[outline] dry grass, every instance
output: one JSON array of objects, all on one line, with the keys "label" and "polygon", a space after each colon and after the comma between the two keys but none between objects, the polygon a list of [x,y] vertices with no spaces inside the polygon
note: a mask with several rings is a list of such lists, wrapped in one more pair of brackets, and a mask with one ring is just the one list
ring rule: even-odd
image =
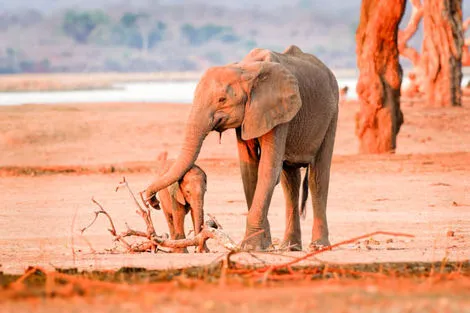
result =
[{"label": "dry grass", "polygon": [[420,290],[430,292],[454,286],[446,292],[470,295],[470,262],[446,262],[426,263],[422,262],[406,263],[346,264],[325,264],[313,267],[293,267],[273,270],[269,277],[257,275],[259,269],[232,262],[221,261],[209,266],[167,270],[147,270],[143,268],[132,268],[124,267],[116,271],[79,271],[75,269],[59,269],[49,271],[36,267],[29,267],[23,275],[11,275],[0,273],[0,301],[15,299],[36,298],[117,295],[131,297],[143,292],[157,293],[179,289],[188,289],[196,292],[208,287],[217,287],[223,290],[240,287],[284,287],[288,289],[298,284],[309,285],[328,282],[339,283],[345,288],[352,285],[359,289],[374,287],[377,294],[384,294],[393,290],[393,286],[399,285],[401,289],[392,291],[396,294],[405,291]]}]

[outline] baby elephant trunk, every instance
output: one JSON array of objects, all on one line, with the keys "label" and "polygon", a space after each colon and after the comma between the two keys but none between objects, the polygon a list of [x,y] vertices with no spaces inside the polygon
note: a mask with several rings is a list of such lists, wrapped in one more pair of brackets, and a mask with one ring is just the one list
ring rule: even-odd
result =
[{"label": "baby elephant trunk", "polygon": [[204,208],[204,203],[203,194],[196,199],[194,204],[191,210],[191,212],[193,223],[195,235],[199,234],[203,227],[204,221],[204,211],[203,206]]}]

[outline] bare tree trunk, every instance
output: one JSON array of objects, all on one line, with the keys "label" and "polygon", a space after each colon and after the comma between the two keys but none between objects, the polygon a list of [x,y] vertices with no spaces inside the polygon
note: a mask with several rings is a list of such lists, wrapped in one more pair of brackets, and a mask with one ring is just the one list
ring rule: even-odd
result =
[{"label": "bare tree trunk", "polygon": [[396,137],[403,121],[403,115],[400,109],[400,90],[402,79],[402,70],[400,65],[397,45],[398,27],[405,10],[406,0],[362,0],[360,23],[356,32],[357,52],[357,62],[360,72],[357,89],[360,101],[360,111],[356,116],[356,133],[360,141],[360,153],[382,153],[393,152],[396,147]]},{"label": "bare tree trunk", "polygon": [[424,75],[421,64],[421,55],[416,49],[408,45],[408,41],[412,38],[417,31],[423,15],[423,8],[421,0],[410,0],[412,7],[412,13],[407,25],[403,30],[399,30],[398,37],[398,47],[400,55],[410,60],[414,68],[408,73],[409,85],[406,89],[402,89],[402,93],[401,96],[412,98],[424,95],[423,86]]},{"label": "bare tree trunk", "polygon": [[428,106],[436,106],[440,107],[451,106],[461,106],[462,54],[463,44],[462,11],[462,0],[424,0],[423,11],[424,35],[422,57],[425,82],[424,87]]},{"label": "bare tree trunk", "polygon": [[412,10],[411,16],[409,21],[407,25],[404,29],[399,31],[398,38],[398,47],[400,54],[404,57],[408,58],[412,63],[414,67],[419,67],[420,55],[418,51],[412,47],[408,46],[408,42],[414,35],[418,29],[421,20],[423,15],[423,7],[420,0],[411,0]]},{"label": "bare tree trunk", "polygon": [[470,66],[470,36],[469,38],[465,38],[466,30],[467,32],[469,25],[470,27],[470,17],[469,17],[464,21],[463,25],[464,43],[462,51],[462,66],[466,67],[469,66]]}]

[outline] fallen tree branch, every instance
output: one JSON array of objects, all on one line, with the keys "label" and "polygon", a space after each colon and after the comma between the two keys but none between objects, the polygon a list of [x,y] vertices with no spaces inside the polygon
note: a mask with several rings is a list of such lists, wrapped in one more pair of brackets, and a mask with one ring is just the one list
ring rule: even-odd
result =
[{"label": "fallen tree branch", "polygon": [[[135,196],[124,176],[123,179],[116,188],[116,192],[121,188],[126,188],[133,199],[137,207],[136,213],[143,218],[146,225],[146,232],[132,229],[126,222],[127,230],[119,234],[116,229],[115,225],[110,215],[101,204],[92,198],[92,200],[100,209],[94,212],[96,217],[88,225],[80,230],[82,234],[95,223],[99,215],[102,214],[106,216],[111,226],[108,230],[114,238],[114,240],[122,243],[128,252],[143,252],[152,251],[157,252],[158,250],[168,252],[164,250],[160,250],[158,247],[174,249],[179,248],[196,247],[198,252],[204,252],[204,244],[209,239],[213,239],[229,251],[239,251],[240,247],[226,233],[222,231],[222,227],[213,215],[210,214],[201,232],[192,238],[181,239],[173,240],[168,238],[168,235],[157,235],[151,216],[151,212],[150,208],[144,209]],[[148,240],[134,245],[129,243],[123,238],[132,236],[137,237],[142,237]]]},{"label": "fallen tree branch", "polygon": [[239,249],[238,246],[226,233],[219,229],[214,227],[210,223],[206,223],[206,224],[199,234],[192,238],[180,239],[176,240],[166,239],[162,239],[157,236],[154,240],[159,246],[173,249],[178,248],[185,248],[193,246],[197,248],[198,252],[204,252],[204,243],[209,239],[214,239],[221,245],[227,249],[231,251]]},{"label": "fallen tree branch", "polygon": [[118,236],[114,223],[111,217],[107,211],[106,211],[102,205],[93,198],[92,197],[92,202],[96,204],[99,208],[99,210],[94,212],[95,216],[91,223],[85,227],[80,230],[80,231],[83,236],[83,233],[95,223],[99,215],[102,214],[106,216],[110,224],[111,228],[107,229],[115,239],[115,241],[118,241],[125,246],[128,250],[132,250],[132,246],[125,240],[121,237],[123,236]]},{"label": "fallen tree branch", "polygon": [[143,218],[145,223],[147,227],[147,238],[150,239],[156,236],[155,228],[152,221],[151,216],[151,212],[149,207],[147,207],[147,210],[144,210],[140,204],[129,186],[124,176],[123,179],[118,185],[115,191],[117,192],[120,188],[125,187],[128,191],[130,195],[133,199],[138,209],[136,212]]}]

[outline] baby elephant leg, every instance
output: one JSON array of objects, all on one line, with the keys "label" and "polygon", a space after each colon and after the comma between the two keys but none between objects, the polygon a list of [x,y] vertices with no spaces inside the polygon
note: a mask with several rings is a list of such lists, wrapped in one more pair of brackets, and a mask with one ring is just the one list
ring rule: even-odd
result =
[{"label": "baby elephant leg", "polygon": [[[179,239],[185,239],[184,225],[184,221],[186,213],[186,211],[183,205],[177,204],[173,210],[173,222],[175,231],[174,238],[171,238],[176,240]],[[182,248],[180,249],[173,249],[173,252],[180,253],[188,253],[187,249],[186,248]]]}]

